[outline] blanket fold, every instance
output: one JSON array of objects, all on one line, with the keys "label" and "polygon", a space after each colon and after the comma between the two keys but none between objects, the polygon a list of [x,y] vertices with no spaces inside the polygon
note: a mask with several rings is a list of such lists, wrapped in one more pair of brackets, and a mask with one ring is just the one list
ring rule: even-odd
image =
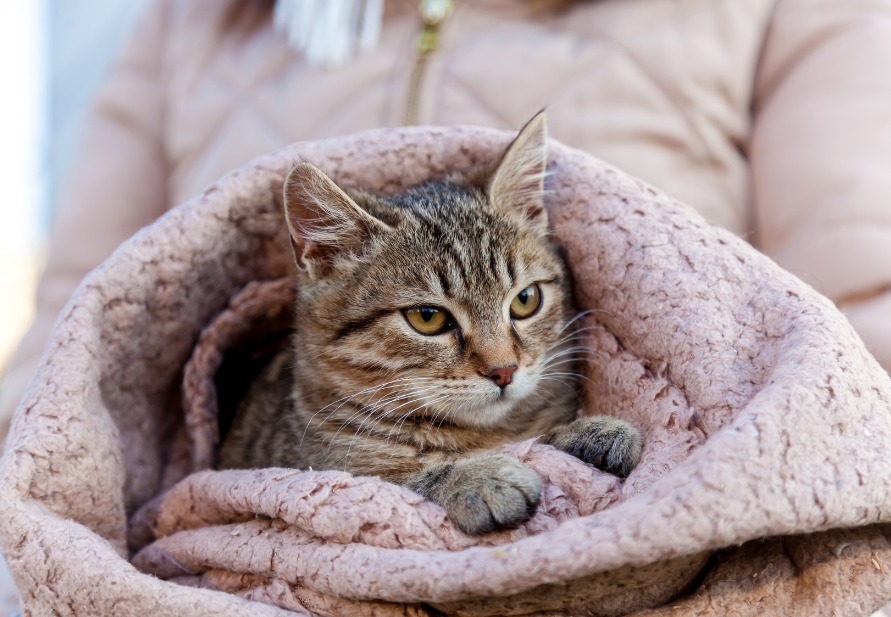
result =
[{"label": "blanket fold", "polygon": [[542,475],[544,494],[538,513],[520,528],[471,539],[456,529],[440,507],[399,486],[337,472],[298,470],[212,471],[220,427],[216,378],[236,349],[267,344],[286,328],[291,316],[290,255],[280,201],[281,186],[292,160],[311,159],[342,185],[389,193],[493,160],[510,139],[507,133],[470,127],[383,130],[294,146],[239,169],[132,238],[86,279],[59,318],[37,374],[16,414],[0,472],[0,540],[27,612],[70,614],[239,615],[475,615],[773,614],[802,615],[867,614],[891,597],[888,490],[891,485],[891,381],[832,303],[737,238],[705,223],[693,210],[584,153],[552,143],[547,205],[553,233],[571,268],[588,354],[582,414],[614,414],[640,427],[646,440],[641,464],[624,482],[549,447],[525,441],[502,449]]}]

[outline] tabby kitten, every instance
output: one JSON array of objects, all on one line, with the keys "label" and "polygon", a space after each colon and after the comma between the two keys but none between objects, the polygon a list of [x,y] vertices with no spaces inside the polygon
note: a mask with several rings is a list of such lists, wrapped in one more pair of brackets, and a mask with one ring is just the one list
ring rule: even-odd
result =
[{"label": "tabby kitten", "polygon": [[628,475],[641,453],[641,436],[630,424],[607,416],[574,420],[579,398],[564,378],[573,367],[572,314],[566,269],[549,238],[543,200],[547,147],[546,119],[543,112],[530,121],[496,164],[487,169],[417,187],[389,198],[358,191],[344,192],[319,169],[304,161],[293,168],[284,185],[285,212],[299,273],[294,346],[274,358],[250,388],[221,449],[221,468],[283,467],[344,470],[400,483],[443,506],[461,530],[473,535],[515,526],[531,517],[537,506],[542,482],[537,474],[509,456],[480,454],[503,444],[536,437],[614,474]]}]

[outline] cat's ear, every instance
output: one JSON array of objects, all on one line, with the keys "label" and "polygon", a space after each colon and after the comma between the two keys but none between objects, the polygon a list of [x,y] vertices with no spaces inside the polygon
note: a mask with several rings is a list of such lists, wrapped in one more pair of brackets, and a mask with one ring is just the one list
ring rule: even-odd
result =
[{"label": "cat's ear", "polygon": [[365,247],[374,235],[393,231],[390,227],[364,210],[325,174],[309,162],[300,162],[292,169],[284,183],[284,210],[296,262],[299,268],[307,270],[314,279],[331,267],[348,259],[363,255]]},{"label": "cat's ear", "polygon": [[543,110],[530,120],[506,150],[488,185],[488,201],[495,206],[520,213],[530,222],[546,231],[547,227],[547,213],[544,207],[544,184],[547,162],[547,133],[546,114]]}]

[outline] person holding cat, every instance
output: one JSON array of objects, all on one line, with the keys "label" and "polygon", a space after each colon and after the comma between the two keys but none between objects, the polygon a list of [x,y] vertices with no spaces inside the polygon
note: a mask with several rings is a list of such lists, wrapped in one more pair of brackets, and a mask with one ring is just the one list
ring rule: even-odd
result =
[{"label": "person holding cat", "polygon": [[[96,100],[83,135],[81,149],[56,209],[49,261],[39,286],[37,319],[9,365],[0,394],[0,436],[5,435],[12,413],[36,367],[54,319],[82,277],[130,235],[239,165],[294,141],[329,137],[382,126],[466,123],[515,130],[537,111],[548,105],[551,137],[602,158],[698,209],[708,220],[741,235],[843,307],[857,330],[885,368],[891,368],[891,260],[889,256],[891,179],[891,0],[457,0],[453,2],[357,1],[363,20],[330,19],[319,6],[350,5],[299,0],[156,0],[147,11]],[[318,24],[363,23],[352,39],[335,36]]]}]

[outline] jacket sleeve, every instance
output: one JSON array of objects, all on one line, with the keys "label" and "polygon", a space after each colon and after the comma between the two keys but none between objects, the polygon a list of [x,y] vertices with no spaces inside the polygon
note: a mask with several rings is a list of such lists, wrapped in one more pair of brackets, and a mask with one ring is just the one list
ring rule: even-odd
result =
[{"label": "jacket sleeve", "polygon": [[773,259],[840,305],[869,348],[886,369],[891,369],[891,0],[778,0],[763,50],[755,87],[754,122],[749,150],[757,225],[756,243]]},{"label": "jacket sleeve", "polygon": [[107,81],[98,94],[89,113],[68,179],[60,192],[50,239],[50,252],[45,271],[38,284],[36,319],[11,360],[0,385],[0,445],[5,440],[12,414],[36,368],[56,317],[82,278],[111,254],[117,245],[164,212],[167,206],[165,161],[162,144],[162,111],[163,106],[162,57],[165,9],[163,2],[156,2],[144,14],[117,60]]}]

